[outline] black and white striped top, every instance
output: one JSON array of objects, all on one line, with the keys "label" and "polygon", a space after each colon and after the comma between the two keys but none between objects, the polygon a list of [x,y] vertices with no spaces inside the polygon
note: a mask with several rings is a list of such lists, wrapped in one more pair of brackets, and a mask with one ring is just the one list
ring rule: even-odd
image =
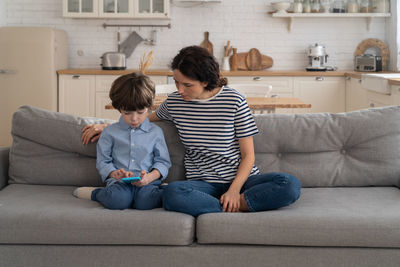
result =
[{"label": "black and white striped top", "polygon": [[[159,118],[171,121],[175,124],[182,142],[185,147],[185,159],[186,177],[190,180],[202,180],[215,183],[231,183],[235,177],[241,158],[238,139],[258,134],[258,130],[248,106],[245,98],[234,89],[224,86],[216,95],[209,99],[186,101],[176,92],[169,95],[167,99],[159,107],[156,114]],[[250,175],[258,174],[260,170],[254,165]]]}]

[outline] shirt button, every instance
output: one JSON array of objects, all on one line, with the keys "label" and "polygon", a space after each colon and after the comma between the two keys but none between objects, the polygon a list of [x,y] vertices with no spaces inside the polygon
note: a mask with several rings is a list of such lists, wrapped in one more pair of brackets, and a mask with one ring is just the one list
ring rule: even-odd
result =
[{"label": "shirt button", "polygon": [[135,160],[131,160],[132,164],[134,161]]},{"label": "shirt button", "polygon": [[135,144],[131,144],[132,148],[134,145]]}]

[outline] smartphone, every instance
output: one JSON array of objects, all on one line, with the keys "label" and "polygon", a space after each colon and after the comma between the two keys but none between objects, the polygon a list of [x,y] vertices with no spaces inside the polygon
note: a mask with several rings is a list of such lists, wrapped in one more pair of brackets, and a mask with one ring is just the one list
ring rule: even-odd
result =
[{"label": "smartphone", "polygon": [[130,184],[131,182],[135,182],[141,180],[141,178],[139,177],[128,177],[120,179],[125,183]]}]

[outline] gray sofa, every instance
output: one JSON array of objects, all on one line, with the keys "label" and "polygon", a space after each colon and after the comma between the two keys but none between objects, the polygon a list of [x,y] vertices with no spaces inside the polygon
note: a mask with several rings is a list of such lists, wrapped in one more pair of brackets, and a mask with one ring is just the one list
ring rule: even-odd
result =
[{"label": "gray sofa", "polygon": [[[101,180],[95,167],[96,144],[85,146],[80,141],[82,127],[86,124],[102,120],[81,118],[25,106],[14,113],[12,131],[14,141],[11,148],[0,148],[0,266],[298,266],[400,266],[400,107],[379,108],[339,114],[308,114],[298,115],[270,114],[254,115],[260,132],[255,138],[256,162],[262,172],[283,171],[296,175],[302,183],[302,194],[299,200],[290,206],[274,211],[251,213],[224,213],[204,214],[197,218],[184,214],[157,209],[149,211],[129,210],[118,211],[105,209],[98,203],[73,197],[72,193],[76,186],[101,186]],[[184,179],[183,156],[184,151],[173,125],[163,122],[158,122],[164,131],[173,164],[167,177],[168,182]]]}]

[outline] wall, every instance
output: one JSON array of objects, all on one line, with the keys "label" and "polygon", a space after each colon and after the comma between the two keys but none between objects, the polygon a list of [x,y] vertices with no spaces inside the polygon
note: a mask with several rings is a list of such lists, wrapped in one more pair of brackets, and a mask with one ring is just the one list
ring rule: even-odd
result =
[{"label": "wall", "polygon": [[[245,52],[254,47],[259,49],[262,54],[271,56],[274,60],[274,65],[272,69],[281,70],[303,69],[307,64],[307,58],[304,52],[308,46],[317,42],[325,45],[329,55],[328,64],[344,69],[353,69],[353,54],[356,47],[361,41],[367,38],[378,38],[386,42],[386,18],[376,18],[372,20],[370,31],[367,31],[366,19],[358,18],[303,18],[295,19],[292,28],[292,32],[288,32],[286,19],[273,18],[266,12],[271,9],[266,5],[274,0],[224,0],[218,4],[206,4],[195,7],[179,7],[171,5],[171,29],[165,28],[159,28],[157,37],[158,43],[155,47],[141,43],[127,62],[128,68],[137,68],[141,57],[143,53],[154,49],[155,60],[151,69],[166,68],[173,56],[184,46],[202,43],[204,32],[209,30],[211,42],[214,46],[214,55],[221,61],[223,54],[223,47],[229,39],[232,45],[238,48],[238,52]],[[6,18],[2,25],[34,25],[49,26],[66,30],[69,36],[70,52],[69,56],[71,68],[98,68],[100,63],[100,56],[107,51],[115,51],[117,47],[116,36],[116,28],[103,28],[102,23],[168,23],[168,21],[110,20],[100,19],[70,19],[62,18],[62,0],[0,0],[6,3]],[[133,29],[145,38],[149,38],[151,28],[121,28],[121,36],[124,40]]]}]

